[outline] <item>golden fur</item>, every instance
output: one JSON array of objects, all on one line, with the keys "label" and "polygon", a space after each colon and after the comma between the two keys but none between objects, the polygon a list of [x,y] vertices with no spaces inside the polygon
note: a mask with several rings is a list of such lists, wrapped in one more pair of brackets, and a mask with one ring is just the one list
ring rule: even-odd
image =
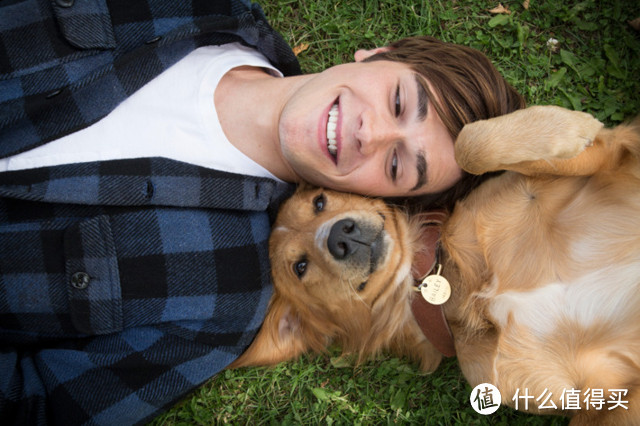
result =
[{"label": "golden fur", "polygon": [[[626,409],[545,410],[572,416],[572,424],[640,424],[640,121],[607,130],[590,115],[549,106],[531,108],[466,126],[456,141],[456,157],[462,168],[474,173],[509,170],[487,181],[458,204],[442,228],[443,274],[452,285],[452,295],[443,308],[453,333],[460,367],[472,387],[485,381],[499,387],[504,403],[513,406],[517,388],[537,397],[546,389],[559,409],[563,390],[626,389]],[[442,357],[420,332],[409,307],[413,283],[410,267],[419,244],[420,217],[411,218],[378,200],[306,187],[297,192],[282,208],[272,233],[270,251],[275,289],[267,319],[255,342],[234,366],[272,364],[309,351],[320,351],[335,341],[348,352],[356,352],[362,357],[385,349],[418,360],[427,372],[436,368]],[[346,218],[359,223],[385,244],[379,258],[362,256],[352,264],[327,253],[327,236],[332,226]],[[302,274],[295,274],[302,259]],[[530,403],[529,411],[536,412],[535,404]]]},{"label": "golden fur", "polygon": [[[405,214],[389,206],[381,200],[303,186],[281,208],[270,239],[270,255],[274,285],[274,291],[267,316],[259,335],[250,347],[233,366],[256,365],[268,365],[293,358],[307,351],[319,352],[325,350],[330,343],[338,343],[345,352],[357,353],[364,357],[386,348],[396,348],[396,353],[413,356],[427,370],[434,370],[439,362],[439,354],[426,340],[418,328],[406,325],[412,322],[407,289],[410,282],[412,257],[417,246],[413,236],[419,227],[417,222],[409,223]],[[368,225],[384,236],[384,252],[376,270],[372,273],[369,262],[348,265],[334,259],[326,248],[326,230],[346,217],[357,219],[362,226]],[[303,259],[307,261],[307,270],[301,278],[295,274],[295,265]],[[317,205],[321,198],[324,202],[322,210],[318,212]],[[407,306],[400,309],[396,308],[399,304]]]}]

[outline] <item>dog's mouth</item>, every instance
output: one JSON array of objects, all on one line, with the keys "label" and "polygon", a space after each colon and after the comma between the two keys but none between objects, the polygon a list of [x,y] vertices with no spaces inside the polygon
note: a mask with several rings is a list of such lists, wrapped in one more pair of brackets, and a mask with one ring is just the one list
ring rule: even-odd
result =
[{"label": "dog's mouth", "polygon": [[370,249],[371,254],[370,257],[370,264],[369,273],[371,274],[375,272],[378,268],[381,259],[384,257],[386,246],[384,239],[386,233],[383,228],[375,239],[371,244]]}]

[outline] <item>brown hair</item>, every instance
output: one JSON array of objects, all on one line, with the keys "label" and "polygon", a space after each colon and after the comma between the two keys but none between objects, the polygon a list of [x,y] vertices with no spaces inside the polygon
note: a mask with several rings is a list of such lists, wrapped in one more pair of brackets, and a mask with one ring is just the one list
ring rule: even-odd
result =
[{"label": "brown hair", "polygon": [[[433,93],[428,85],[423,84],[429,99],[451,135],[454,141],[464,125],[471,122],[503,115],[525,107],[524,99],[502,76],[487,57],[481,51],[465,46],[446,42],[427,36],[403,39],[391,44],[391,49],[371,56],[366,61],[385,60],[405,63],[431,83]],[[463,176],[453,187],[438,194],[428,194],[424,196],[412,197],[411,204],[418,203],[423,206],[452,208],[455,201],[465,195],[487,178],[487,175],[475,176],[463,172]]]}]

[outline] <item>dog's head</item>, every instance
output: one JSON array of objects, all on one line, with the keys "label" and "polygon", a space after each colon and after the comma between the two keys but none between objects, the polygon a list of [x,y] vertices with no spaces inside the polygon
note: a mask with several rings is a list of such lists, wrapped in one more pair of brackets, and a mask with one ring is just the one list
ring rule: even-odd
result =
[{"label": "dog's head", "polygon": [[306,188],[299,191],[283,205],[273,229],[270,241],[270,257],[275,288],[277,292],[291,301],[295,308],[301,311],[321,311],[328,316],[336,318],[342,315],[345,307],[353,305],[360,306],[363,310],[370,309],[381,295],[393,290],[408,274],[411,264],[411,242],[407,234],[407,223],[404,215],[379,200],[315,188]]},{"label": "dog's head", "polygon": [[334,341],[346,352],[355,352],[362,358],[387,348],[405,355],[405,345],[415,345],[416,339],[424,340],[422,336],[413,336],[415,327],[408,327],[407,323],[411,321],[410,303],[412,278],[411,271],[416,243],[416,226],[409,222],[405,213],[381,200],[312,187],[301,187],[281,208],[270,238],[270,254],[274,291],[267,317],[259,336],[251,349],[252,364],[269,364],[294,357],[308,351],[321,351]]}]

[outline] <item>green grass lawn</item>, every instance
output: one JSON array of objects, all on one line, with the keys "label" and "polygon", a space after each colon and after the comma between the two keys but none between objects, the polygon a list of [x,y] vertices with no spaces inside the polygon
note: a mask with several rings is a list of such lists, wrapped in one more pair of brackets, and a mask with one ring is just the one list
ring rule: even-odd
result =
[{"label": "green grass lawn", "polygon": [[[521,0],[503,2],[511,14],[494,14],[489,11],[499,3],[476,0],[439,0],[417,1],[389,0],[263,0],[261,4],[274,27],[300,52],[298,56],[304,72],[316,72],[337,63],[351,60],[356,49],[383,45],[395,39],[415,35],[428,35],[480,49],[488,55],[507,79],[524,95],[529,104],[554,104],[591,113],[609,126],[640,114],[640,33],[632,29],[628,22],[640,16],[640,0],[531,1],[526,9]],[[382,357],[355,368],[339,357],[336,349],[325,355],[285,363],[273,368],[250,368],[223,372],[155,421],[153,425],[234,424],[328,424],[513,425],[565,425],[567,420],[550,416],[528,416],[503,407],[494,414],[486,417],[474,413],[469,403],[470,388],[462,377],[454,359],[446,360],[435,374],[425,375],[403,360]]]}]

